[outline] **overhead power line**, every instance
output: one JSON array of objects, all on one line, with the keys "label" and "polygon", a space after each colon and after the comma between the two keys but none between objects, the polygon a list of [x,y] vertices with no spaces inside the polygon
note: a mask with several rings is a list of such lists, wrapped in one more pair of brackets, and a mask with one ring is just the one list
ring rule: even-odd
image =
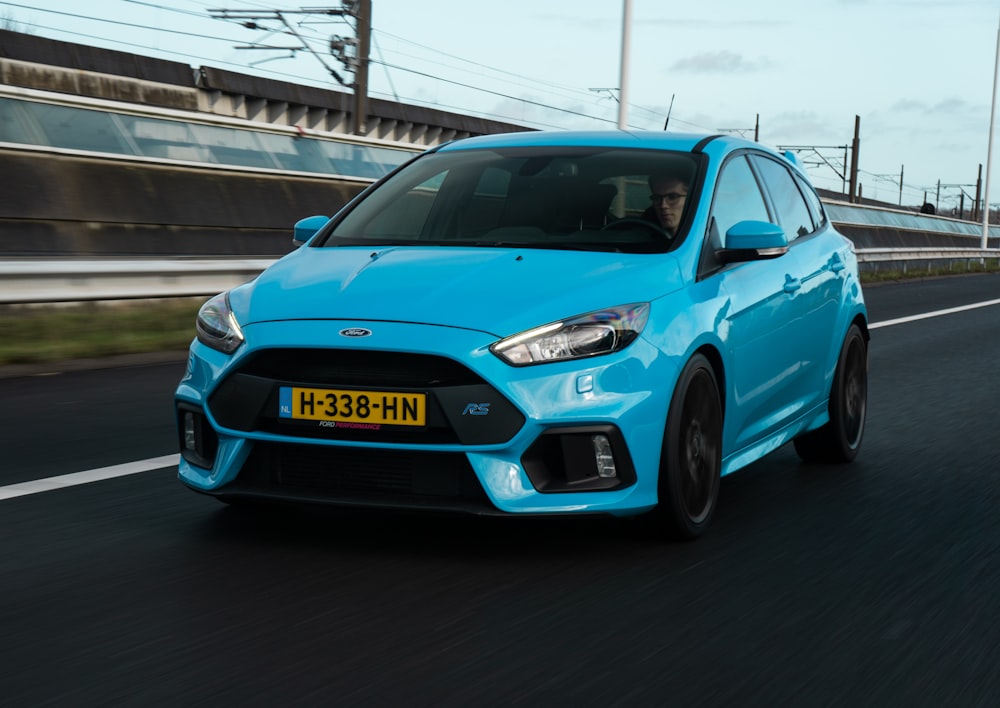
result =
[{"label": "overhead power line", "polygon": [[[223,39],[219,37],[213,37],[208,35],[139,24],[66,12],[8,2],[2,4],[23,9],[39,11],[57,15],[102,22],[106,22],[114,25],[161,32],[202,39]],[[66,31],[61,29],[57,31]]]},{"label": "overhead power line", "polygon": [[206,18],[208,14],[200,12],[162,5],[142,0],[122,0],[127,3],[183,14],[200,18]]},{"label": "overhead power line", "polygon": [[[445,78],[439,75],[405,67],[390,61],[379,61],[378,63],[386,68],[417,75],[437,83],[464,87],[494,95],[516,102],[568,115],[573,115],[604,123],[613,122],[606,118],[536,100],[523,98],[509,92],[495,91],[467,82]],[[79,13],[51,9],[19,3],[2,2],[4,5],[78,19],[104,23],[112,26],[133,28],[179,35],[210,41],[224,41],[234,45],[238,44],[240,40],[201,33],[128,22]],[[231,66],[247,66],[239,63],[210,60],[200,56],[124,41],[109,37],[58,28],[32,23],[36,27],[62,33],[84,37],[127,47],[138,47],[178,56],[200,59],[202,63],[226,63]],[[552,88],[558,88],[580,96],[590,98],[587,91],[510,72],[505,71],[454,55],[433,50],[438,56],[446,56],[470,65],[490,70],[494,74],[518,79],[542,86],[550,93]],[[211,10],[206,10],[204,14],[145,0],[122,0],[123,2],[181,14],[191,17],[201,17],[212,20]],[[297,51],[317,52],[311,43],[323,41],[323,37],[302,27],[298,27],[294,29],[302,43],[293,48]],[[302,79],[300,75],[286,73],[264,68],[260,68],[256,70],[279,76],[289,76],[299,83]],[[268,14],[270,19],[275,19],[270,13],[278,12],[264,9],[265,5],[261,3],[246,3],[261,7],[261,11],[251,10],[245,12],[252,15]],[[661,112],[636,104],[635,108],[654,116],[657,120],[662,117]],[[421,48],[432,50],[425,45],[388,33],[382,33]],[[345,81],[341,80],[337,83],[351,85]],[[292,47],[282,47],[288,51]],[[303,8],[310,11],[314,8]],[[290,11],[279,11],[286,14]],[[500,78],[496,80],[511,80]],[[630,125],[635,128],[641,126]],[[332,68],[327,65],[328,71]]]},{"label": "overhead power line", "polygon": [[373,63],[378,63],[393,69],[426,77],[454,85],[521,102],[530,105],[595,120],[602,122],[615,123],[614,120],[597,117],[577,111],[557,107],[537,101],[521,98],[457,81],[435,77],[427,73],[388,63],[373,60]]},{"label": "overhead power line", "polygon": [[[279,47],[257,44],[235,46],[236,49],[262,50],[284,49],[294,52],[303,51],[310,53],[336,81],[343,86],[358,90],[358,81],[348,82],[325,60],[323,55],[317,52],[287,17],[291,15],[311,15],[330,16],[342,18],[354,11],[353,7],[346,5],[339,8],[314,8],[295,10],[267,10],[263,11],[249,10],[209,9],[212,19],[235,21],[245,28],[253,30],[265,30],[270,29],[258,23],[265,21],[272,21],[280,23],[284,29],[269,30],[271,34],[280,33],[292,36],[299,42],[296,46],[286,47]],[[339,58],[347,65],[343,52],[347,42],[338,38],[330,41],[333,49],[335,41],[339,40],[341,53]]]},{"label": "overhead power line", "polygon": [[[235,47],[239,49],[283,49],[308,52],[342,85],[351,89],[355,98],[353,116],[355,134],[366,133],[367,113],[368,74],[371,32],[371,0],[343,0],[341,7],[313,7],[296,10],[240,10],[218,9],[209,11],[214,19],[235,21],[247,28],[256,30],[268,29],[258,24],[261,20],[279,22],[284,28],[275,31],[292,36],[299,42],[299,46],[277,47],[256,44]],[[328,53],[337,58],[354,79],[349,83],[325,60],[324,55],[314,49],[289,18],[294,15],[328,17],[334,17],[344,21],[351,17],[355,20],[354,37],[347,38],[335,35],[328,39]]]}]

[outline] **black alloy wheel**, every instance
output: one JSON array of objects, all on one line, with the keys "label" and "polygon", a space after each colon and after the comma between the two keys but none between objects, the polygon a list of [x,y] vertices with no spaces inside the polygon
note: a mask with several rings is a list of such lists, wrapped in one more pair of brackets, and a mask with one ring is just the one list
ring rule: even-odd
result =
[{"label": "black alloy wheel", "polygon": [[682,372],[670,406],[661,454],[658,489],[659,504],[655,512],[672,535],[684,539],[695,539],[707,530],[716,509],[720,479],[723,421],[719,390],[714,371],[708,359],[696,353]]},{"label": "black alloy wheel", "polygon": [[847,463],[855,459],[861,448],[867,411],[868,349],[866,340],[858,325],[852,323],[843,343],[833,381],[829,404],[830,421],[818,429],[794,439],[794,446],[801,459],[807,462],[832,463]]}]

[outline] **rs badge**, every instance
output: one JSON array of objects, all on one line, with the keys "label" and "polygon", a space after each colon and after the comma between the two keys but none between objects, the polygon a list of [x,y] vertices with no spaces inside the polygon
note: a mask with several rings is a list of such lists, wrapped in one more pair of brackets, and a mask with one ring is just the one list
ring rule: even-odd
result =
[{"label": "rs badge", "polygon": [[462,415],[469,415],[484,416],[489,414],[489,409],[490,403],[468,403],[463,411]]}]

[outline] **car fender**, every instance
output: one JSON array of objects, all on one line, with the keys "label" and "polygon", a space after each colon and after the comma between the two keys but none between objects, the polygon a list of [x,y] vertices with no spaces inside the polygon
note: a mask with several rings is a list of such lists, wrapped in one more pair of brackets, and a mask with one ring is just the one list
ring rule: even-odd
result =
[{"label": "car fender", "polygon": [[687,362],[698,352],[703,352],[714,366],[724,412],[728,401],[733,397],[727,375],[729,351],[726,342],[728,327],[729,298],[720,288],[718,279],[710,279],[698,284],[692,289],[680,290],[660,298],[652,303],[650,322],[643,336],[660,350],[667,362],[663,384],[667,393],[663,415],[664,420],[680,374]]},{"label": "car fender", "polygon": [[826,354],[826,360],[824,370],[824,385],[828,399],[832,386],[832,382],[843,342],[851,325],[856,322],[860,325],[866,341],[870,338],[868,327],[868,315],[861,285],[857,272],[856,256],[852,249],[845,249],[847,253],[840,253],[843,258],[854,262],[849,262],[845,270],[849,275],[844,278],[840,301],[841,307],[838,317],[836,331],[840,335],[831,339],[830,347]]}]

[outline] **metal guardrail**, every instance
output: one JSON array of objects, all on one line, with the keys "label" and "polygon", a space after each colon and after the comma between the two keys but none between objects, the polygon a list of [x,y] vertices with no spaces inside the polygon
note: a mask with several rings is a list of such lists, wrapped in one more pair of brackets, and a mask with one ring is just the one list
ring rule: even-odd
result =
[{"label": "metal guardrail", "polygon": [[946,248],[927,247],[906,249],[892,248],[875,248],[861,249],[857,251],[860,269],[864,272],[877,271],[899,271],[905,274],[919,269],[930,271],[936,267],[954,270],[956,264],[963,265],[968,271],[973,263],[984,263],[991,260],[1000,263],[1000,250],[990,249]]},{"label": "metal guardrail", "polygon": [[0,304],[35,304],[186,297],[207,297],[251,280],[276,259],[234,259],[228,258],[186,259],[148,259],[61,260],[39,259],[10,260],[0,262]]},{"label": "metal guardrail", "polygon": [[[129,259],[71,260],[31,259],[0,261],[0,304],[37,304],[189,297],[208,297],[250,280],[277,259],[202,258],[182,258],[178,259]],[[857,250],[862,270],[911,270],[916,266],[931,267],[935,264],[981,262],[987,260],[1000,260],[1000,250],[945,248],[915,248],[909,249],[874,248]]]}]

